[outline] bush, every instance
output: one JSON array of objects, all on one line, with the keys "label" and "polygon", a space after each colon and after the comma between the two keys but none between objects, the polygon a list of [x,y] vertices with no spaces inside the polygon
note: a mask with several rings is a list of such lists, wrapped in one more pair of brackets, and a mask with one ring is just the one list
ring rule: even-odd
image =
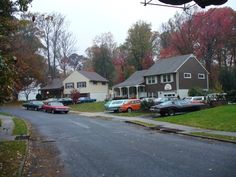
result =
[{"label": "bush", "polygon": [[77,103],[80,96],[80,92],[77,90],[75,89],[71,91],[71,99],[72,99],[74,104]]},{"label": "bush", "polygon": [[42,100],[42,95],[38,93],[36,96],[36,100]]},{"label": "bush", "polygon": [[232,90],[228,92],[227,93],[226,97],[229,102],[231,102],[236,103],[236,90]]},{"label": "bush", "polygon": [[206,93],[203,89],[195,87],[190,89],[189,88],[188,95],[191,96],[204,96]]},{"label": "bush", "polygon": [[145,100],[141,102],[141,109],[145,111],[149,110],[151,107],[152,106],[154,105],[154,101],[147,101]]}]

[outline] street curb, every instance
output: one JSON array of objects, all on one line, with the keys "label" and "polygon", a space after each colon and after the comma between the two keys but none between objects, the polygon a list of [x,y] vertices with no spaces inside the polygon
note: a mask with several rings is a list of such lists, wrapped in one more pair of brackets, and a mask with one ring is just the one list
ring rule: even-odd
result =
[{"label": "street curb", "polygon": [[195,137],[196,137],[204,139],[213,140],[224,142],[236,144],[236,141],[225,140],[211,137],[203,136],[199,135],[195,135],[187,133],[182,133],[184,132],[180,133],[177,134],[180,134],[188,136]]},{"label": "street curb", "polygon": [[203,139],[214,140],[224,142],[236,144],[236,141],[225,140],[211,137],[204,136],[198,135],[194,135],[189,133],[185,133],[183,130],[173,129],[178,131],[168,131],[169,128],[167,128],[162,126],[158,126],[158,125],[154,127],[150,127],[146,126],[143,124],[131,121],[124,121],[124,122],[133,124],[141,126],[147,128],[151,130],[155,130],[165,133],[170,133],[184,135],[188,136],[201,138]]}]

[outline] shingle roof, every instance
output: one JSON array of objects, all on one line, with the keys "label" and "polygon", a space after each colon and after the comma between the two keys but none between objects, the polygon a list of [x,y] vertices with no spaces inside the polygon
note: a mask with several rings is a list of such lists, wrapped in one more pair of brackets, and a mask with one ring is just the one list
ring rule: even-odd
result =
[{"label": "shingle roof", "polygon": [[168,58],[164,59],[160,59],[156,61],[154,65],[151,66],[145,74],[144,76],[158,75],[163,74],[169,73],[173,73],[177,72],[178,68],[186,61],[192,56],[194,56],[191,54],[187,54],[189,55],[184,55]]},{"label": "shingle roof", "polygon": [[144,74],[148,71],[147,70],[143,70],[141,71],[137,71],[131,75],[128,79],[123,82],[118,84],[114,86],[113,87],[113,88],[124,87],[129,86],[133,86],[138,85],[144,83],[144,76],[143,78]]},{"label": "shingle roof", "polygon": [[109,81],[97,73],[96,72],[82,71],[78,71],[78,72],[88,78],[89,80],[94,81],[98,81],[107,82]]},{"label": "shingle roof", "polygon": [[63,88],[63,84],[62,79],[58,78],[53,79],[51,82],[50,82],[44,87],[39,90],[46,90],[59,89]]}]

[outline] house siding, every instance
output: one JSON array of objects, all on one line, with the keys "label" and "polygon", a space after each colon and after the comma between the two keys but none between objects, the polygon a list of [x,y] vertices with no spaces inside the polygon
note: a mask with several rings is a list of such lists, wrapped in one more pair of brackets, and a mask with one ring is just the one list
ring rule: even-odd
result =
[{"label": "house siding", "polygon": [[[153,96],[158,97],[158,92],[163,91],[165,91],[165,88],[166,84],[170,84],[171,86],[171,90],[168,90],[168,92],[171,92],[176,91],[177,87],[176,86],[176,73],[172,73],[173,75],[173,82],[167,83],[161,83],[161,75],[158,75],[157,78],[157,84],[146,84],[146,90],[149,94],[150,96],[150,93],[153,93]],[[146,81],[146,76],[145,79]]]},{"label": "house siding", "polygon": [[[63,81],[64,89],[64,94],[66,95],[70,95],[70,94],[73,89],[77,89],[82,95],[86,95],[91,97],[97,99],[97,101],[102,101],[107,98],[108,92],[108,84],[103,85],[102,82],[98,81],[95,82],[97,83],[95,86],[94,82],[91,81],[83,75],[78,72],[74,72]],[[86,87],[77,88],[77,82],[86,82]],[[74,83],[74,88],[70,88],[70,89],[65,88],[65,84],[68,83]]]},{"label": "house siding", "polygon": [[[208,85],[207,80],[208,74],[207,72],[195,58],[192,58],[187,61],[180,67],[178,71],[179,77],[179,89],[192,89],[190,88],[196,87],[204,89],[208,89]],[[191,73],[191,78],[189,79],[184,78],[184,73]],[[205,74],[205,79],[198,79],[198,73]]]}]

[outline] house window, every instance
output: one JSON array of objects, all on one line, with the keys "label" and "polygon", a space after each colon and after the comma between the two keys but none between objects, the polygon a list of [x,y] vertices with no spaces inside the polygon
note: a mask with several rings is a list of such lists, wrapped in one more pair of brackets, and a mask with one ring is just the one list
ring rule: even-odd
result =
[{"label": "house window", "polygon": [[184,78],[186,79],[190,79],[191,77],[191,73],[184,73]]},{"label": "house window", "polygon": [[67,89],[74,88],[74,83],[65,83],[65,88]]},{"label": "house window", "polygon": [[97,81],[93,81],[93,84],[96,85],[97,85]]},{"label": "house window", "polygon": [[147,78],[147,84],[156,84],[157,82],[157,77],[155,76],[150,76],[148,77]]},{"label": "house window", "polygon": [[85,88],[86,86],[86,82],[77,82],[77,88]]},{"label": "house window", "polygon": [[205,79],[205,74],[199,73],[198,74],[198,79]]},{"label": "house window", "polygon": [[173,82],[173,75],[171,74],[165,74],[161,76],[161,82],[164,83],[168,83]]},{"label": "house window", "polygon": [[106,85],[106,82],[102,82],[102,85]]}]

